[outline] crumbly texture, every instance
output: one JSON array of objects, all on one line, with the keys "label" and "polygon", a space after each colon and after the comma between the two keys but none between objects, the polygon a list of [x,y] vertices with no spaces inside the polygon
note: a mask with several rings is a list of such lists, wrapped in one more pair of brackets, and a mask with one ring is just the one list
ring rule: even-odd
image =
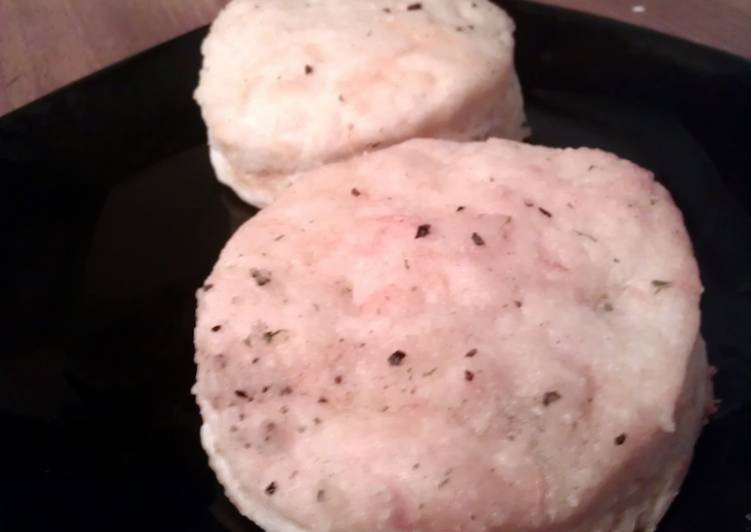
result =
[{"label": "crumbly texture", "polygon": [[388,0],[233,0],[219,15],[203,45],[204,63],[195,95],[208,128],[211,158],[218,177],[247,202],[263,207],[299,178],[299,172],[415,137],[433,137],[460,140],[483,139],[491,136],[520,139],[526,135],[522,98],[513,63],[513,22],[502,10],[487,0],[427,0],[418,3]]},{"label": "crumbly texture", "polygon": [[678,208],[649,172],[610,154],[590,149],[558,150],[499,140],[472,143],[416,139],[391,148],[313,171],[279,200],[242,226],[228,243],[204,287],[199,290],[195,338],[198,375],[195,391],[204,421],[202,437],[215,471],[240,511],[270,531],[463,531],[628,532],[653,530],[680,486],[711,397],[705,353],[691,350],[697,338],[701,287],[695,260]]}]

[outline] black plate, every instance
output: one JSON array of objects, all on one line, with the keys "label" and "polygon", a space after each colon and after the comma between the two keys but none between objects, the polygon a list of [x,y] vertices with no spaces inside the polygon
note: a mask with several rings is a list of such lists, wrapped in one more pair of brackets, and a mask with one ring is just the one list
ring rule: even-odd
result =
[{"label": "black plate", "polygon": [[[0,424],[4,451],[0,456],[0,530],[254,530],[224,499],[199,444],[197,411],[189,391],[194,377],[192,338],[194,295],[233,228],[252,213],[214,180],[207,158],[204,129],[192,97],[200,61],[199,46],[206,30],[198,30],[85,79],[0,119],[0,174],[3,183],[7,316],[0,366]],[[744,60],[651,32],[571,12],[510,0],[502,3],[518,22],[518,61],[535,142],[558,146],[588,145],[605,148],[653,169],[683,210],[697,252],[705,285],[703,330],[712,363],[720,369],[715,382],[721,408],[703,434],[685,486],[659,531],[751,531],[751,338],[751,65]]]}]

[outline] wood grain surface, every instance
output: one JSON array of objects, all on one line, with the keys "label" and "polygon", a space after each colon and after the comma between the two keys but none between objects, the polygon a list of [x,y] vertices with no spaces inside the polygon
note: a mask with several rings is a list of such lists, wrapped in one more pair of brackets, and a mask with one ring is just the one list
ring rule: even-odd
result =
[{"label": "wood grain surface", "polygon": [[[0,0],[0,116],[64,85],[131,55],[208,23],[228,0]],[[751,58],[751,0],[536,0],[544,3],[572,8],[605,16],[655,29]]]}]

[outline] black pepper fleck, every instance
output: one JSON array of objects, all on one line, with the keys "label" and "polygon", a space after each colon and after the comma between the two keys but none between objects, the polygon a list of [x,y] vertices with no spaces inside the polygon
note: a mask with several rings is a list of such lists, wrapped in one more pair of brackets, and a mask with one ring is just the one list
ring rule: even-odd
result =
[{"label": "black pepper fleck", "polygon": [[306,75],[310,75],[312,74],[314,70],[312,66],[310,65],[305,65],[304,70]]},{"label": "black pepper fleck", "polygon": [[337,384],[341,384],[343,379],[342,380],[342,376],[338,375],[334,378],[334,382]]},{"label": "black pepper fleck", "polygon": [[383,11],[383,12],[387,13],[391,13],[391,9],[387,7],[382,9]]},{"label": "black pepper fleck", "polygon": [[587,233],[580,231],[576,230],[573,232],[579,236],[581,236],[590,240],[594,242],[598,242],[597,238]]},{"label": "black pepper fleck", "polygon": [[281,329],[277,329],[279,330],[272,331],[268,331],[263,334],[264,341],[268,344],[269,344],[273,341],[275,336],[283,332],[285,330]]},{"label": "black pepper fleck", "polygon": [[388,359],[388,363],[392,366],[400,366],[407,354],[400,350],[397,350],[390,355]]},{"label": "black pepper fleck", "polygon": [[328,399],[325,397],[320,397],[317,402],[323,404],[328,403]]},{"label": "black pepper fleck", "polygon": [[549,218],[552,218],[552,213],[547,210],[541,207],[538,207],[539,212],[543,214],[545,216]]},{"label": "black pepper fleck", "polygon": [[357,188],[352,188],[351,191],[351,195],[357,197],[358,197],[362,194],[361,193]]},{"label": "black pepper fleck", "polygon": [[473,234],[472,232],[471,238],[474,244],[478,246],[482,246],[486,245],[484,240],[478,233],[474,232]]},{"label": "black pepper fleck", "polygon": [[456,212],[460,212],[464,210],[465,210],[465,206],[459,206],[456,208]]},{"label": "black pepper fleck", "polygon": [[655,286],[655,293],[659,293],[662,289],[670,287],[672,283],[668,281],[660,280],[653,280],[651,283],[654,288]]},{"label": "black pepper fleck", "polygon": [[317,501],[320,502],[324,501],[325,497],[325,490],[321,489],[317,491],[316,498]]},{"label": "black pepper fleck", "polygon": [[213,288],[213,284],[208,283],[210,284],[205,284],[202,288],[203,291],[206,292],[207,292]]},{"label": "black pepper fleck", "polygon": [[474,348],[470,350],[465,354],[465,357],[469,358],[473,357],[477,354],[478,350],[475,348]]},{"label": "black pepper fleck", "polygon": [[618,446],[623,445],[627,438],[627,434],[623,433],[619,435],[614,439],[614,444]]},{"label": "black pepper fleck", "polygon": [[216,325],[211,328],[212,333],[213,332],[218,332],[223,327],[220,325]]},{"label": "black pepper fleck", "polygon": [[560,393],[556,391],[549,391],[544,394],[542,401],[543,406],[548,406],[557,401],[561,399]]},{"label": "black pepper fleck", "polygon": [[475,375],[474,374],[472,371],[466,370],[465,369],[464,376],[466,381],[468,381],[468,382],[473,380]]},{"label": "black pepper fleck", "polygon": [[513,302],[517,308],[521,308],[523,304],[522,301],[517,300]]},{"label": "black pepper fleck", "polygon": [[407,9],[408,11],[412,11],[421,10],[422,8],[422,4],[420,3],[414,3],[409,5],[408,4]]},{"label": "black pepper fleck", "polygon": [[234,393],[235,396],[239,398],[247,399],[248,398],[248,394],[245,391],[241,390],[235,390]]},{"label": "black pepper fleck", "polygon": [[415,239],[423,238],[429,234],[431,229],[431,225],[429,224],[422,224],[418,226],[417,231],[415,237]]},{"label": "black pepper fleck", "polygon": [[271,281],[271,277],[270,272],[257,269],[253,268],[250,272],[251,276],[256,282],[258,286],[263,286],[267,284]]},{"label": "black pepper fleck", "polygon": [[267,393],[269,391],[270,387],[270,386],[267,385],[263,387],[261,391],[263,392],[261,393]]},{"label": "black pepper fleck", "polygon": [[277,486],[276,482],[272,481],[265,489],[265,493],[270,496],[274,494],[277,490]]}]

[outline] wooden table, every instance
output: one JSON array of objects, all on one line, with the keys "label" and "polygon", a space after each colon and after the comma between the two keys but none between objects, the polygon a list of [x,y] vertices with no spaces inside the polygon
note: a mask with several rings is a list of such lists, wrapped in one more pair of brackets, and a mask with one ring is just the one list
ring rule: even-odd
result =
[{"label": "wooden table", "polygon": [[[210,22],[227,0],[0,0],[0,115],[25,104],[57,88],[133,54]],[[751,58],[751,0],[537,0],[542,2],[586,11],[645,26]]]}]

